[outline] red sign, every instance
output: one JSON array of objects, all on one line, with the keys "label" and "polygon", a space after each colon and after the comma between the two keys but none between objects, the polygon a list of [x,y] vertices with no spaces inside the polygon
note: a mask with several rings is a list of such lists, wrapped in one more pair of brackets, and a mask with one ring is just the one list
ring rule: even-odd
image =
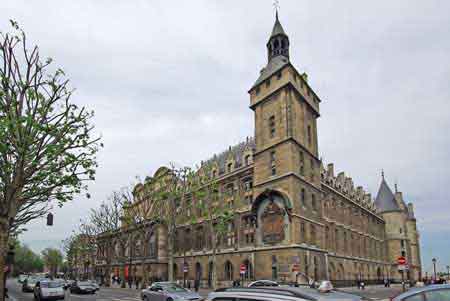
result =
[{"label": "red sign", "polygon": [[406,265],[407,262],[405,257],[401,256],[397,258],[397,261],[398,265]]},{"label": "red sign", "polygon": [[300,269],[299,264],[294,264],[292,270],[294,272],[298,272]]},{"label": "red sign", "polygon": [[240,272],[241,274],[245,274],[246,270],[246,265],[245,264],[241,264],[240,267]]}]

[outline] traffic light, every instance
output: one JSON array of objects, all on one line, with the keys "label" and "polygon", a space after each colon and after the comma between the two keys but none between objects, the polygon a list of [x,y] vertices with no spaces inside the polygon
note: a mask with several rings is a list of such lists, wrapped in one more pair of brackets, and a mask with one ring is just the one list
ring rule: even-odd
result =
[{"label": "traffic light", "polygon": [[48,213],[47,218],[47,226],[53,226],[53,215],[52,213]]}]

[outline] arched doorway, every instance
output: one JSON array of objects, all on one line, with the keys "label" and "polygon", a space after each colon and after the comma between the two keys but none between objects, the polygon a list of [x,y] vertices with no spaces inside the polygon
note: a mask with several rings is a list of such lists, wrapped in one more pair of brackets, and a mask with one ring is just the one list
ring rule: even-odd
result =
[{"label": "arched doorway", "polygon": [[244,264],[246,268],[245,272],[244,277],[245,280],[249,280],[253,279],[253,269],[252,265],[248,259],[247,259],[242,263]]},{"label": "arched doorway", "polygon": [[211,288],[212,286],[212,281],[213,273],[214,263],[211,261],[210,260],[208,267],[208,287]]},{"label": "arched doorway", "polygon": [[200,281],[202,278],[202,268],[200,263],[198,261],[195,266],[195,281]]}]

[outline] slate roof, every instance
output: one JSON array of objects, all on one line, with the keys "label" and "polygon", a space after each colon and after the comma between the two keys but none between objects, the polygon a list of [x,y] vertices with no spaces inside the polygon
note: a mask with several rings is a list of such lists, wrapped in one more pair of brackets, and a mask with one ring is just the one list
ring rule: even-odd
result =
[{"label": "slate roof", "polygon": [[261,83],[286,65],[290,63],[287,57],[281,55],[273,57],[268,63],[267,66],[262,69],[260,73],[260,75],[254,84],[251,89],[252,89]]},{"label": "slate roof", "polygon": [[383,177],[380,187],[375,200],[375,204],[377,208],[380,212],[383,212],[395,210],[400,210],[400,209],[395,199],[395,197],[392,191],[391,190]]},{"label": "slate roof", "polygon": [[248,148],[253,153],[256,147],[255,141],[253,137],[249,137],[247,140],[236,145],[232,146],[228,150],[221,153],[217,155],[215,155],[204,163],[208,164],[217,163],[219,170],[219,174],[224,173],[226,169],[226,164],[230,156],[231,155],[234,160],[235,164],[235,168],[239,168],[245,164],[244,159],[244,153]]},{"label": "slate roof", "polygon": [[282,34],[282,35],[286,35],[286,34],[280,22],[279,23],[278,15],[278,11],[276,14],[276,18],[274,26],[272,32],[271,37]]}]

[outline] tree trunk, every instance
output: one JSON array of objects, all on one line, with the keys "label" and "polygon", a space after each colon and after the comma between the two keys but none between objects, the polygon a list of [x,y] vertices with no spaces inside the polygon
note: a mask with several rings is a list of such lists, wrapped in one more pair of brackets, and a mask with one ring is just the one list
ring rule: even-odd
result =
[{"label": "tree trunk", "polygon": [[174,263],[173,241],[173,239],[172,234],[169,234],[168,237],[168,277],[170,282],[172,282],[174,281],[174,277],[173,273],[174,271],[173,267]]},{"label": "tree trunk", "polygon": [[110,287],[111,285],[111,277],[110,264],[111,264],[109,260],[106,262],[105,273],[105,280],[104,284],[106,287]]},{"label": "tree trunk", "polygon": [[212,240],[213,250],[212,261],[213,265],[211,281],[213,291],[214,290],[216,290],[217,286],[217,281],[216,277],[217,273],[216,274],[217,269],[216,258],[217,247],[216,236],[213,232],[212,235]]},{"label": "tree trunk", "polygon": [[[121,288],[125,288],[126,287],[125,270],[125,263],[124,266],[120,268],[121,285]],[[130,268],[128,268],[128,277],[130,274]]]},{"label": "tree trunk", "polygon": [[8,248],[8,241],[9,223],[7,218],[1,218],[0,221],[0,300],[4,301],[4,293],[6,282],[6,274],[3,272],[6,266],[6,259]]}]

